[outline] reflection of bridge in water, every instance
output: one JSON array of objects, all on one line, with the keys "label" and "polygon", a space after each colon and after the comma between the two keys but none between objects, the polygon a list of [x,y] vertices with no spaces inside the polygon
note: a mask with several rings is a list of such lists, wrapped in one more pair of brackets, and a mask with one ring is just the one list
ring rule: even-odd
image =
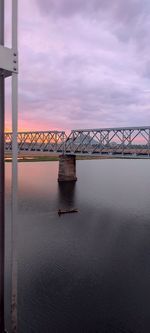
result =
[{"label": "reflection of bridge in water", "polygon": [[[90,156],[107,156],[111,157],[116,156],[125,157],[141,157],[150,158],[150,127],[127,127],[125,128],[116,128],[94,129],[72,130],[68,137],[64,131],[53,131],[19,132],[18,135],[18,152],[37,152],[62,155],[60,159],[59,176],[59,180],[76,180],[75,171],[75,155]],[[12,133],[5,133],[5,151],[11,152],[12,146]]]}]

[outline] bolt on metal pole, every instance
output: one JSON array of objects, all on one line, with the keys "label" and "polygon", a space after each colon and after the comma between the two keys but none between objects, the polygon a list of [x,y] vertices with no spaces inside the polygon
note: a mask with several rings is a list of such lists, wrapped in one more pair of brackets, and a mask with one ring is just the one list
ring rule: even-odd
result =
[{"label": "bolt on metal pole", "polygon": [[[0,74],[0,332],[4,332],[4,264],[5,250],[4,252],[5,242],[4,240],[5,236],[5,202],[4,198],[5,194],[4,177],[4,114],[5,104],[4,97],[5,93],[4,80],[4,76]],[[0,44],[4,46],[4,0],[0,0]]]}]

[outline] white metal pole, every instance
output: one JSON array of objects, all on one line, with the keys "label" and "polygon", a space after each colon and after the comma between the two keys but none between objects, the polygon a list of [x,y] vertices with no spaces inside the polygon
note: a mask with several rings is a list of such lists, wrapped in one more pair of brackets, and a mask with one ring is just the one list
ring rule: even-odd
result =
[{"label": "white metal pole", "polygon": [[[18,122],[18,77],[17,73],[13,73],[12,76],[12,318],[12,333],[17,333],[17,168],[18,146],[17,142]],[[18,48],[17,28],[18,26],[18,0],[12,0],[12,47],[14,51],[14,56],[17,56]],[[14,71],[16,67],[16,60],[14,60]]]},{"label": "white metal pole", "polygon": [[[5,250],[4,252],[5,246],[5,213],[4,215],[5,207],[5,201],[4,199],[5,195],[4,174],[4,119],[5,103],[4,98],[5,100],[4,81],[4,76],[0,74],[0,332],[4,332],[4,266]],[[4,46],[4,0],[0,0],[0,44]]]}]

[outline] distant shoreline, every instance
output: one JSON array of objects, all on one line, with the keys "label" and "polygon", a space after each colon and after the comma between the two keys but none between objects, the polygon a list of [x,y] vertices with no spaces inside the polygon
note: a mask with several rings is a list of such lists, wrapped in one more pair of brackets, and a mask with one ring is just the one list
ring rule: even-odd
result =
[{"label": "distant shoreline", "polygon": [[[55,154],[52,155],[48,154],[39,153],[35,152],[37,153],[28,153],[22,154],[24,153],[19,154],[18,158],[18,162],[44,162],[49,161],[53,162],[55,161],[59,161],[59,156]],[[92,155],[82,156],[78,155],[77,157],[76,155],[76,160],[87,160],[112,159],[149,159],[147,158],[142,157],[122,156],[106,156],[108,155],[102,156],[90,156]],[[12,159],[10,154],[5,154],[5,162],[12,162]]]},{"label": "distant shoreline", "polygon": [[[18,158],[18,162],[38,162],[51,161],[51,162],[55,161],[59,161],[59,156],[19,156]],[[79,160],[84,160],[101,159],[108,159],[111,157],[107,156],[92,156],[94,157],[90,156],[76,156],[76,159]],[[5,158],[5,162],[11,162],[12,160],[12,158],[7,156]]]}]

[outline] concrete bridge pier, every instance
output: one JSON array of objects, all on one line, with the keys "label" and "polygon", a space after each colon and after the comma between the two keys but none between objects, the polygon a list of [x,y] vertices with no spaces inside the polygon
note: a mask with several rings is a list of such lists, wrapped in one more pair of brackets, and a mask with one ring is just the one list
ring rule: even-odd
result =
[{"label": "concrete bridge pier", "polygon": [[59,158],[59,167],[58,178],[58,182],[76,181],[77,180],[76,173],[76,156],[74,155],[60,155]]}]

